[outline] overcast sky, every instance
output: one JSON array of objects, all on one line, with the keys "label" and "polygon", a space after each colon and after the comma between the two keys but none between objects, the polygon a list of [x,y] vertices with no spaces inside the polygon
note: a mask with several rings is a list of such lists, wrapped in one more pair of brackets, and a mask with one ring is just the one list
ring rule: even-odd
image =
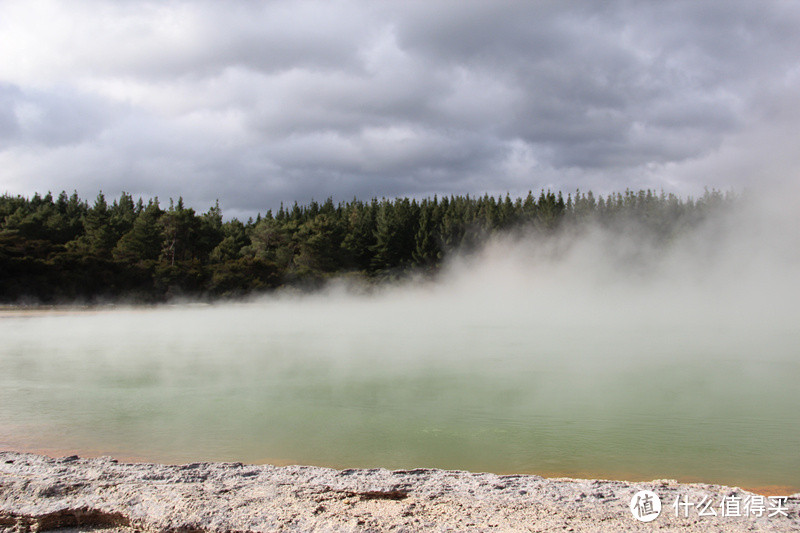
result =
[{"label": "overcast sky", "polygon": [[101,188],[108,195],[181,196],[202,212],[218,198],[227,216],[242,216],[297,200],[452,193],[522,193],[543,188],[597,191],[651,188],[695,196],[705,187],[738,188],[797,180],[800,157],[800,2],[756,0],[642,2],[624,1],[296,1],[0,1],[0,193],[23,194],[74,189],[91,200]]}]

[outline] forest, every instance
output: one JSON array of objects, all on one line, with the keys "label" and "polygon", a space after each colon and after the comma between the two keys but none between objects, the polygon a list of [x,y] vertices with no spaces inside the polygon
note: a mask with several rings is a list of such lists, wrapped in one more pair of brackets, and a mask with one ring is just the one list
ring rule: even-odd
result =
[{"label": "forest", "polygon": [[91,204],[74,193],[0,197],[0,302],[8,304],[39,304],[112,301],[155,303],[179,297],[198,299],[230,298],[287,287],[314,288],[333,276],[352,276],[372,282],[399,278],[411,272],[434,276],[448,254],[475,251],[494,234],[512,231],[531,237],[549,236],[588,224],[610,227],[635,224],[663,244],[705,220],[711,213],[740,199],[735,193],[712,190],[695,199],[647,190],[599,195],[577,191],[566,195],[543,190],[537,195],[529,191],[526,197],[460,196],[358,200],[334,203],[333,199],[271,210],[245,222],[236,219],[224,220],[218,203],[202,214],[185,205],[182,198],[163,207],[157,198],[136,200],[126,192],[109,203],[102,191]]}]

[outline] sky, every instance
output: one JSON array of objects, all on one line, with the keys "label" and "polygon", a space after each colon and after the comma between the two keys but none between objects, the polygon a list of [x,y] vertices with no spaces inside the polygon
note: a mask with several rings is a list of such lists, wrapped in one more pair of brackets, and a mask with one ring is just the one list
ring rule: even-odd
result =
[{"label": "sky", "polygon": [[759,0],[641,2],[625,1],[314,1],[190,1],[0,0],[0,195],[74,191],[91,200],[101,189],[107,196],[182,197],[200,212],[219,200],[225,215],[244,217],[293,201],[454,194],[521,194],[542,189],[606,192],[651,188],[685,196],[702,194],[704,187],[739,190],[798,182],[800,131],[800,2]]}]

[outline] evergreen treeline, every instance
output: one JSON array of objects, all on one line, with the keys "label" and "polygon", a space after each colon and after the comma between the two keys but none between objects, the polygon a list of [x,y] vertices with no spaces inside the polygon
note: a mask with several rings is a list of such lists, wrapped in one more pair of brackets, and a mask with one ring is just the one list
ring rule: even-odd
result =
[{"label": "evergreen treeline", "polygon": [[74,195],[0,196],[0,302],[34,301],[41,302],[119,298],[136,301],[162,301],[177,294],[198,297],[232,296],[271,289],[286,284],[313,284],[330,275],[357,272],[370,277],[396,275],[411,268],[434,271],[449,251],[474,248],[494,233],[520,227],[546,234],[587,221],[608,225],[632,220],[665,240],[703,219],[711,208],[730,202],[732,195],[711,191],[696,201],[647,190],[599,196],[577,192],[566,197],[549,191],[518,198],[455,196],[418,200],[405,198],[335,203],[331,199],[280,209],[244,223],[235,219],[224,221],[218,204],[200,215],[179,200],[163,209],[157,198],[145,202],[126,193],[109,203],[101,192],[92,205]]}]

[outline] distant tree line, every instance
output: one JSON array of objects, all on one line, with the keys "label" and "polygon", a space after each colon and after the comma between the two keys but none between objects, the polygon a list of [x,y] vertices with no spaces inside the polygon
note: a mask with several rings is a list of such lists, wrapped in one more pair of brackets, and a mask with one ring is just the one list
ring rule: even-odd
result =
[{"label": "distant tree line", "polygon": [[704,219],[712,209],[731,203],[735,195],[711,190],[696,200],[648,191],[615,193],[604,197],[578,191],[567,195],[545,191],[523,197],[451,196],[416,199],[402,198],[334,203],[331,199],[278,209],[244,222],[235,219],[224,221],[218,204],[201,214],[185,206],[182,198],[162,208],[158,199],[135,200],[126,192],[109,204],[102,191],[91,205],[75,193],[26,197],[6,195],[0,197],[0,302],[25,302],[96,301],[104,298],[144,302],[163,301],[175,296],[206,297],[228,297],[269,290],[285,285],[316,286],[327,277],[346,274],[375,279],[398,276],[411,270],[434,273],[447,255],[455,250],[474,250],[494,234],[516,228],[547,235],[588,222],[603,225],[634,222],[665,241]]}]

